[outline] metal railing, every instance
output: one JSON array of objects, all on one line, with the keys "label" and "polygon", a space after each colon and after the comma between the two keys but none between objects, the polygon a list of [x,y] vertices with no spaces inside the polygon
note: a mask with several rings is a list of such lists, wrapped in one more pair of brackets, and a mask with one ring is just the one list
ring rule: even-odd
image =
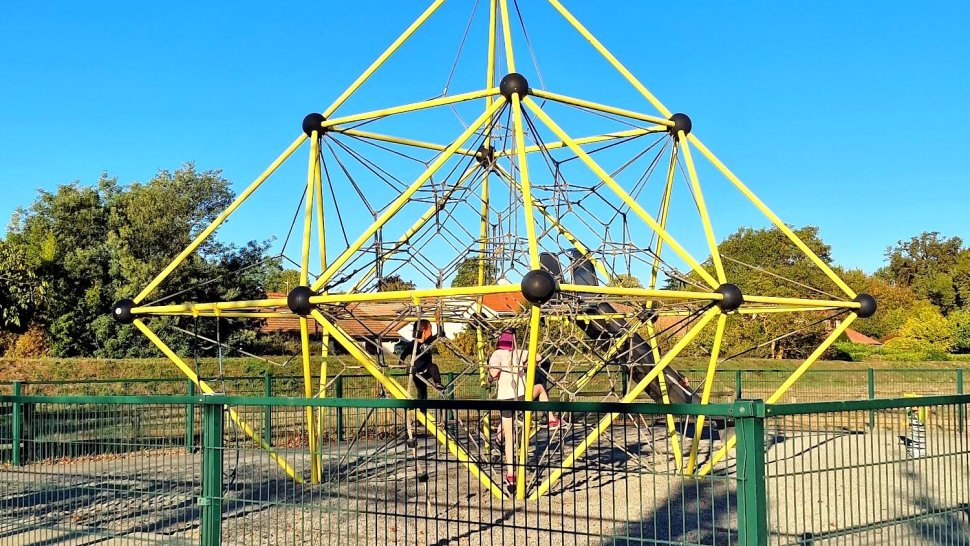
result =
[{"label": "metal railing", "polygon": [[[804,402],[901,397],[907,394],[928,395],[964,394],[964,378],[966,370],[962,368],[865,368],[848,365],[839,369],[810,368],[785,396],[785,402]],[[19,381],[23,395],[191,395],[191,382],[183,378],[127,378],[121,379]],[[716,371],[712,397],[719,402],[730,402],[738,399],[766,397],[791,374],[791,370],[764,367]],[[275,396],[303,396],[303,375],[276,375],[265,373],[260,375],[228,376],[221,378],[205,378],[215,387],[233,394]],[[344,373],[330,379],[322,395],[328,398],[372,398],[379,396],[379,384],[369,375],[361,373]],[[487,391],[481,388],[477,371],[473,373],[442,372],[442,378],[446,388],[446,397],[461,399],[479,399],[487,397]],[[622,394],[624,384],[619,379],[611,382],[600,374],[582,394],[583,399],[597,401],[612,392]],[[704,381],[704,371],[700,369],[681,370],[696,388]],[[587,372],[583,368],[555,378],[566,387]],[[0,394],[11,394],[16,381],[0,381]],[[406,378],[406,370],[395,368],[386,372],[391,378]],[[565,393],[553,388],[553,398],[565,398]]]},{"label": "metal railing", "polygon": [[[970,395],[865,401],[768,405],[746,400],[710,406],[588,403],[540,403],[451,400],[414,401],[203,396],[101,397],[0,396],[0,544],[56,544],[111,539],[111,543],[224,544],[466,544],[842,544],[970,544],[970,447],[964,425]],[[495,431],[504,410],[515,424],[525,410],[543,420],[547,411],[563,425],[541,428],[529,442],[527,455],[506,461]],[[414,422],[416,410],[436,423],[439,431],[470,457],[483,479],[469,472],[469,461]],[[604,416],[619,416],[575,461],[572,456]],[[308,406],[315,417],[317,464],[310,452],[304,427]],[[272,430],[273,448],[258,447],[238,424],[243,421],[257,434]],[[700,436],[697,466],[686,476],[687,452],[693,435]],[[503,484],[508,461],[525,494]],[[691,425],[699,414],[709,423],[698,433]],[[674,415],[678,434],[670,435],[665,416]],[[732,433],[736,446],[719,458]]]}]

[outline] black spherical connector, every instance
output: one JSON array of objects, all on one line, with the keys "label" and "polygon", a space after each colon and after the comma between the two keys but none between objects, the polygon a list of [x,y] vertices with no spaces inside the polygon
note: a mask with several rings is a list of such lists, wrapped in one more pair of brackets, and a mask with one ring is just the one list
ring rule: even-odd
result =
[{"label": "black spherical connector", "polygon": [[112,311],[112,315],[115,320],[123,324],[131,324],[135,317],[130,310],[135,306],[135,302],[131,299],[123,299],[114,304]]},{"label": "black spherical connector", "polygon": [[529,85],[527,79],[522,75],[518,73],[510,73],[503,77],[500,83],[499,88],[500,92],[506,99],[511,100],[513,94],[517,93],[521,99],[528,95],[530,91]]},{"label": "black spherical connector", "polygon": [[728,312],[733,311],[739,308],[742,304],[744,300],[743,295],[740,289],[736,284],[726,283],[718,287],[714,292],[722,295],[722,299],[715,304],[723,311]]},{"label": "black spherical connector", "polygon": [[872,295],[861,293],[853,300],[860,304],[860,308],[855,311],[859,318],[868,318],[874,315],[877,309],[877,301]]},{"label": "black spherical connector", "polygon": [[668,119],[675,124],[667,130],[675,136],[679,136],[679,132],[683,131],[685,135],[690,134],[692,127],[692,121],[686,114],[680,113],[675,113]]},{"label": "black spherical connector", "polygon": [[302,129],[307,136],[312,136],[312,131],[317,131],[318,135],[322,135],[326,130],[321,126],[326,119],[321,113],[311,113],[306,115],[302,123]]},{"label": "black spherical connector", "polygon": [[535,305],[542,305],[551,299],[557,290],[557,284],[553,275],[544,269],[532,270],[525,275],[521,283],[521,291],[524,297],[530,302]]},{"label": "black spherical connector", "polygon": [[310,297],[317,295],[312,289],[306,286],[298,286],[291,290],[287,297],[287,304],[289,309],[294,313],[302,316],[306,316],[310,313],[314,306],[310,301]]}]

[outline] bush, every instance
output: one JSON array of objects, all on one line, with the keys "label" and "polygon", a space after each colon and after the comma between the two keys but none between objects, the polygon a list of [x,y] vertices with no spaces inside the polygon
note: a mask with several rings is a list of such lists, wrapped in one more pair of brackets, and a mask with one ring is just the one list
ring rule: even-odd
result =
[{"label": "bush", "polygon": [[833,358],[837,360],[847,360],[855,362],[860,362],[870,356],[879,352],[879,348],[874,346],[857,344],[849,341],[842,341],[834,344]]},{"label": "bush", "polygon": [[951,313],[948,318],[948,320],[953,336],[953,341],[952,352],[959,353],[970,353],[970,311],[964,310]]},{"label": "bush", "polygon": [[17,338],[13,345],[8,351],[8,356],[19,358],[38,358],[48,355],[48,346],[44,331],[42,328],[34,326],[19,336]]}]

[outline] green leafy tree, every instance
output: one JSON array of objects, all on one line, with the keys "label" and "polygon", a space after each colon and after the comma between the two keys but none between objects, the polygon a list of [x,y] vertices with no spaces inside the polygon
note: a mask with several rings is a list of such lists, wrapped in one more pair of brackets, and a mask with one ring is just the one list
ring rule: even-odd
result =
[{"label": "green leafy tree", "polygon": [[295,287],[299,286],[300,271],[295,269],[284,269],[278,266],[278,269],[271,271],[267,278],[265,289],[268,292],[287,293]]},{"label": "green leafy tree", "polygon": [[898,241],[897,245],[886,250],[888,265],[876,273],[889,282],[911,287],[918,298],[927,300],[939,308],[944,315],[970,303],[970,249],[964,248],[962,239],[958,237],[945,237],[936,232],[925,232],[906,241]]},{"label": "green leafy tree", "polygon": [[957,353],[970,353],[970,310],[962,310],[950,314],[948,317],[949,326],[952,333],[952,343],[951,351]]},{"label": "green leafy tree", "polygon": [[893,350],[919,352],[934,354],[941,354],[950,351],[954,344],[954,332],[951,324],[936,308],[932,307],[921,311],[915,316],[908,319],[899,330],[898,335],[887,342],[886,347]]},{"label": "green leafy tree", "polygon": [[[456,274],[451,284],[452,287],[466,287],[478,285],[480,259],[476,257],[466,259],[459,264]],[[494,284],[496,280],[497,268],[493,263],[485,260],[484,281],[485,285]]]},{"label": "green leafy tree", "polygon": [[614,287],[633,288],[643,288],[643,285],[637,277],[631,274],[623,273],[616,275],[609,281],[608,286]]},{"label": "green leafy tree", "polygon": [[415,289],[415,283],[404,280],[400,275],[394,274],[383,277],[378,280],[378,285],[377,287],[379,292],[398,291],[406,291]]},{"label": "green leafy tree", "polygon": [[[42,323],[52,355],[118,357],[157,355],[157,351],[129,326],[117,324],[108,314],[113,302],[124,297],[132,297],[188,245],[233,198],[228,182],[216,171],[197,171],[191,163],[171,172],[162,170],[148,182],[123,187],[105,174],[95,187],[84,187],[77,183],[59,186],[55,192],[42,191],[29,207],[16,210],[4,244],[20,255],[49,295],[33,314],[34,322]],[[211,237],[146,298],[146,302],[176,296],[183,301],[214,301],[232,299],[255,299],[263,296],[267,278],[275,267],[266,257],[267,243],[252,242],[241,247],[222,243]],[[187,350],[192,341],[164,326],[172,324],[188,329],[196,327],[191,319],[166,318],[155,321],[157,333],[176,350]],[[252,321],[229,319],[218,322],[223,339],[231,339],[236,332],[256,327]],[[211,337],[216,327],[214,320],[199,321],[199,332]]]}]

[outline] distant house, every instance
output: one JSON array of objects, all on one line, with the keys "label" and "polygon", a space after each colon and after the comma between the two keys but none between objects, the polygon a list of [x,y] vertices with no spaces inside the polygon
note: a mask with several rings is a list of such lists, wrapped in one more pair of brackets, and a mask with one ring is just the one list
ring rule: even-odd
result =
[{"label": "distant house", "polygon": [[[343,312],[334,315],[335,323],[370,354],[376,354],[379,346],[386,354],[392,353],[395,342],[412,339],[414,307],[405,302],[395,301],[391,302],[357,302],[345,305]],[[488,294],[484,296],[482,314],[488,319],[507,317],[519,313],[526,302],[520,293],[505,294]],[[452,317],[461,317],[462,320],[443,320],[443,329],[446,337],[452,339],[467,327],[467,320],[474,316],[476,309],[475,298],[449,298],[446,314]],[[260,329],[261,333],[277,333],[297,337],[301,333],[299,316],[268,318]],[[309,320],[308,325],[311,336],[320,336],[323,330],[315,320]],[[268,293],[268,298],[285,298],[286,294]]]},{"label": "distant house", "polygon": [[852,329],[847,329],[845,332],[845,338],[852,343],[856,344],[874,346],[882,346],[881,342]]}]

